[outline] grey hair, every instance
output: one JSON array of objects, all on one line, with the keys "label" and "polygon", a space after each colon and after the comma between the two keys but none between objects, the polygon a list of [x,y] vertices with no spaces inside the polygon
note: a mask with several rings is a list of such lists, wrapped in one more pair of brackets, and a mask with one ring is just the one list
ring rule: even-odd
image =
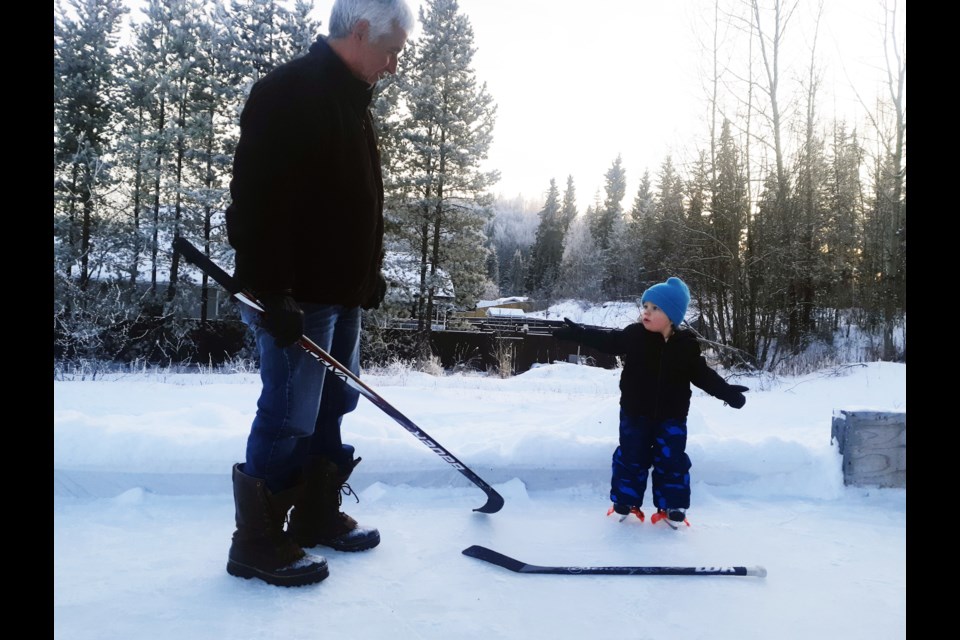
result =
[{"label": "grey hair", "polygon": [[370,26],[370,39],[376,40],[390,32],[394,22],[400,28],[409,34],[412,30],[414,25],[414,18],[406,0],[336,0],[331,11],[329,30],[329,38],[334,39],[347,37],[359,21],[366,20]]}]

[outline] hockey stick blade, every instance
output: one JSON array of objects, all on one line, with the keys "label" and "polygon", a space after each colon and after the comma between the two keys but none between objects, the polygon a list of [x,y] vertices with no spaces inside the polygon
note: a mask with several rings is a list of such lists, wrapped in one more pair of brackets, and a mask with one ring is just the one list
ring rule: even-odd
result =
[{"label": "hockey stick blade", "polygon": [[[486,482],[419,428],[409,419],[391,405],[358,377],[309,338],[303,334],[297,344],[336,377],[365,397],[443,459],[486,493],[487,500],[484,505],[473,510],[482,513],[496,513],[504,506],[504,498]],[[173,243],[174,250],[179,252],[186,260],[196,266],[239,300],[260,312],[264,311],[263,305],[252,292],[243,288],[238,281],[228,274],[184,238],[178,236]]]},{"label": "hockey stick blade", "polygon": [[545,566],[531,565],[507,556],[483,546],[473,545],[461,551],[464,555],[488,562],[518,573],[529,574],[592,575],[680,575],[703,576],[711,575],[728,576],[746,576],[765,577],[767,573],[765,568],[759,566],[747,567],[738,566],[728,567],[709,567],[629,566]]}]

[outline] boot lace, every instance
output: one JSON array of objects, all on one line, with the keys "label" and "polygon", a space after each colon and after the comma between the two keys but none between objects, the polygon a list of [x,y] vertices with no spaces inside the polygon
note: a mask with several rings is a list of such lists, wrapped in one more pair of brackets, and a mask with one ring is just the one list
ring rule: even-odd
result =
[{"label": "boot lace", "polygon": [[341,486],[339,491],[337,495],[338,497],[338,506],[342,506],[343,496],[354,496],[356,503],[359,503],[359,498],[352,488],[348,483],[344,482]]}]

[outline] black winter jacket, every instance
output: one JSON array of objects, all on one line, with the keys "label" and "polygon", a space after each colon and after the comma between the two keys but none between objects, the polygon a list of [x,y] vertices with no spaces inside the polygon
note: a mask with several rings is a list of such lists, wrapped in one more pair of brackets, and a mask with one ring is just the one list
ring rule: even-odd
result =
[{"label": "black winter jacket", "polygon": [[658,421],[669,418],[687,419],[691,395],[690,382],[717,398],[723,399],[731,393],[730,386],[705,362],[695,335],[687,329],[679,329],[666,341],[660,333],[648,331],[641,323],[634,323],[621,330],[607,330],[586,328],[576,336],[576,341],[613,355],[625,355],[620,384],[621,396],[620,405],[628,415],[648,417]]},{"label": "black winter jacket", "polygon": [[372,87],[355,77],[322,37],[312,45],[308,53],[276,68],[254,84],[240,118],[241,133],[235,155],[231,189],[232,203],[226,211],[228,238],[236,253],[236,279],[259,294],[284,292],[303,302],[356,306],[368,301],[377,285],[383,256],[383,185],[377,141],[369,109]]}]

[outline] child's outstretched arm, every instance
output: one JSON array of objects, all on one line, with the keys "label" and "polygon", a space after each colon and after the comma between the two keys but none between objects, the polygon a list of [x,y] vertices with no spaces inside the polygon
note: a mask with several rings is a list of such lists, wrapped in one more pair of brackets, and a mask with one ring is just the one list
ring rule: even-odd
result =
[{"label": "child's outstretched arm", "polygon": [[614,354],[624,353],[626,349],[626,334],[624,330],[604,329],[586,327],[573,321],[568,318],[564,318],[565,325],[553,331],[552,335],[557,339],[570,341],[589,346],[605,353]]},{"label": "child's outstretched arm", "polygon": [[733,385],[729,384],[707,364],[703,357],[699,355],[692,382],[698,387],[736,409],[742,408],[746,402],[746,397],[742,394],[750,389],[741,385]]},{"label": "child's outstretched arm", "polygon": [[585,332],[585,328],[581,325],[565,317],[563,326],[552,331],[553,337],[558,339],[576,342],[580,342]]},{"label": "child's outstretched arm", "polygon": [[741,385],[729,385],[725,391],[725,395],[720,397],[728,404],[735,409],[741,409],[745,404],[746,400],[743,392],[749,391],[749,388]]}]

